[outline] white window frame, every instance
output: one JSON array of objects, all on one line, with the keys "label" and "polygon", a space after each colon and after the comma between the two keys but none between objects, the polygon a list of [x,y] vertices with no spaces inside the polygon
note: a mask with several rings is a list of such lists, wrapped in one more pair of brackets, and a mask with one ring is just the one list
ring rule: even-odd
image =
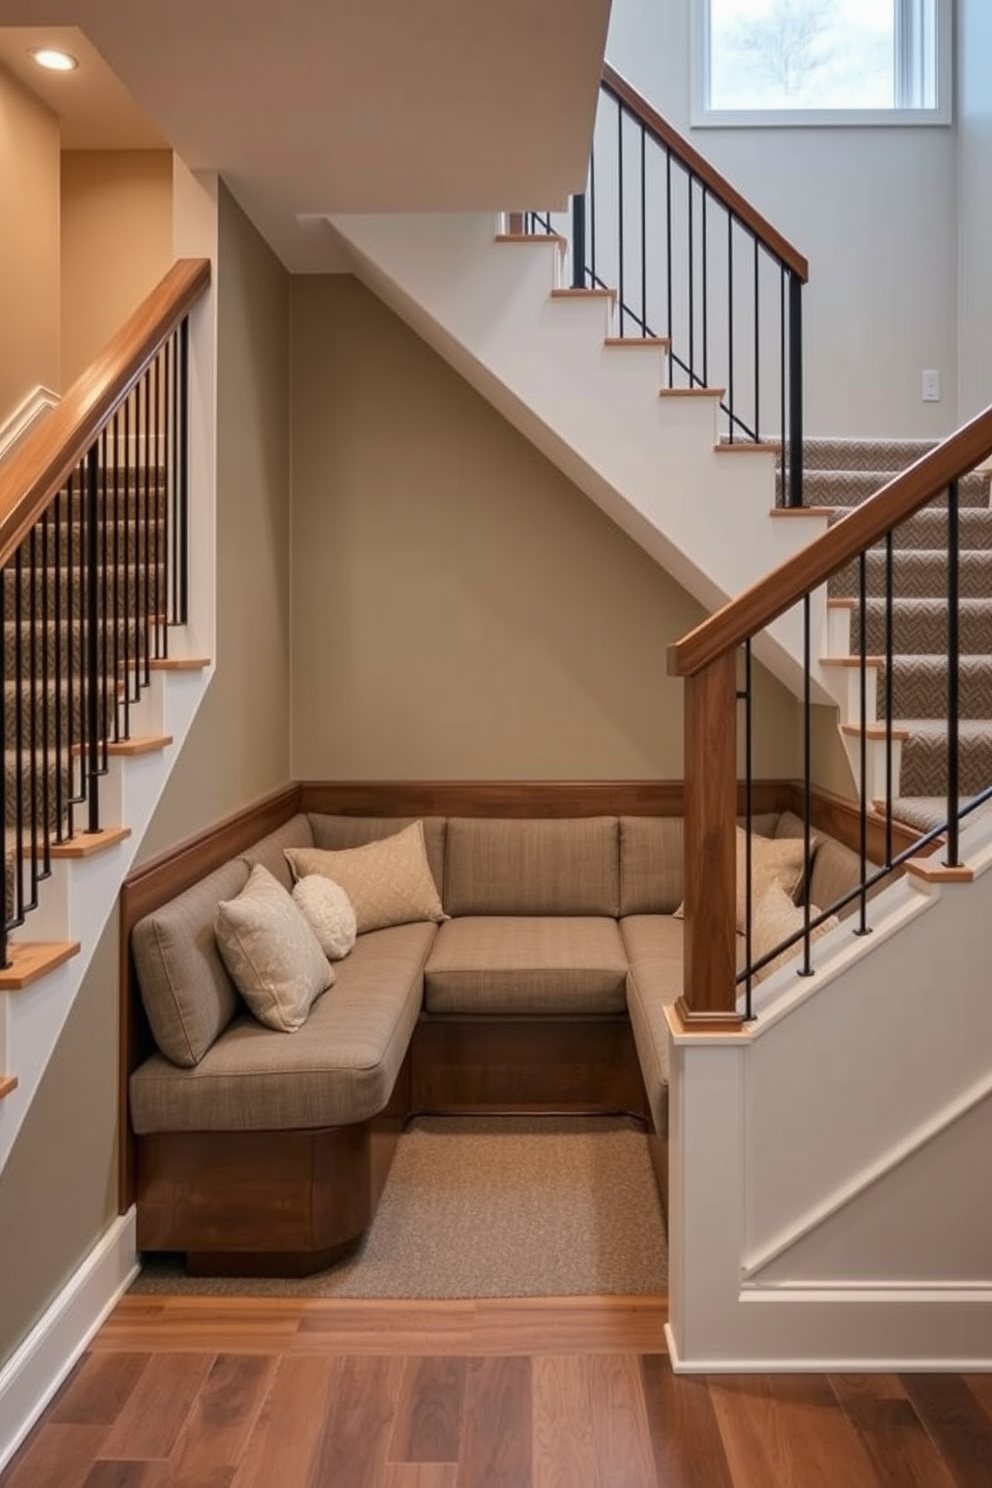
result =
[{"label": "white window frame", "polygon": [[[693,128],[756,127],[950,125],[952,121],[952,61],[953,45],[952,0],[936,0],[936,33],[932,44],[936,46],[936,100],[933,108],[894,107],[890,109],[717,109],[709,107],[710,0],[690,0],[691,34],[690,122]],[[921,35],[921,16],[916,0],[892,0],[896,8],[896,90],[906,92],[913,86],[913,69],[922,67],[924,57],[918,48]],[[916,50],[910,43],[914,34],[918,37]]]}]

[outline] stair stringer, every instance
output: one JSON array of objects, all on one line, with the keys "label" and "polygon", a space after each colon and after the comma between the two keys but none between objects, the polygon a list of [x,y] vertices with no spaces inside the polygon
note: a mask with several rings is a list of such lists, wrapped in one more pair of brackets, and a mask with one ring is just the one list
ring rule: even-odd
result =
[{"label": "stair stringer", "polygon": [[12,938],[14,942],[79,941],[80,952],[53,971],[21,990],[0,992],[0,1069],[17,1076],[18,1087],[0,1102],[0,1173],[7,1161],[117,898],[214,671],[212,667],[193,671],[155,672],[146,695],[133,711],[134,734],[159,733],[171,736],[172,742],[161,750],[112,760],[108,776],[100,784],[103,825],[127,825],[131,836],[88,858],[54,861],[51,877],[39,885],[39,907],[31,912],[22,931]]},{"label": "stair stringer", "polygon": [[[709,611],[757,581],[824,531],[827,519],[812,516],[800,522],[773,520],[775,449],[741,455],[717,454],[717,397],[662,397],[663,357],[640,351],[632,356],[604,343],[613,330],[611,303],[604,297],[552,297],[563,255],[556,242],[498,244],[494,213],[338,215],[328,220],[359,278]],[[755,655],[799,696],[803,686],[802,610],[794,608],[754,642]],[[830,704],[836,700],[817,663],[826,626],[826,591],[811,595],[813,702]]]},{"label": "stair stringer", "polygon": [[[743,1036],[686,1035],[673,1018],[670,1155],[671,1337],[682,1369],[989,1367],[992,1361],[992,1197],[974,1164],[992,1132],[992,1007],[985,974],[992,948],[992,827],[975,821],[962,836],[963,853],[976,874],[972,883],[917,886],[905,879],[871,903],[872,934],[858,938],[847,922],[817,943],[817,973],[806,979],[785,967],[756,989],[756,1019]],[[913,1202],[920,1206],[948,1202],[954,1237],[932,1220],[919,1220],[916,1233],[890,1245],[896,1223],[905,1226]]]}]

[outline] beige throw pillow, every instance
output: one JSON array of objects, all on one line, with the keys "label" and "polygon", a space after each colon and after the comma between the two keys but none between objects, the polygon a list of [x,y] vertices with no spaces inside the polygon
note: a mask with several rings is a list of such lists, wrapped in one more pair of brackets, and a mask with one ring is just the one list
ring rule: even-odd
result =
[{"label": "beige throw pillow", "polygon": [[[782,884],[774,882],[756,902],[752,925],[752,959],[757,961],[802,928],[804,923],[804,907],[795,905]],[[799,939],[755,973],[754,981],[761,981],[788,962],[802,955],[803,941]],[[817,940],[840,921],[835,914],[811,931],[811,940]],[[810,905],[810,916],[814,920],[821,911],[814,905]]]},{"label": "beige throw pillow", "polygon": [[288,848],[283,850],[296,880],[315,873],[332,880],[343,888],[354,909],[359,934],[385,927],[419,921],[439,921],[446,918],[429,865],[424,844],[423,823],[418,820],[397,833],[364,846],[334,851],[314,848]]},{"label": "beige throw pillow", "polygon": [[242,892],[235,899],[218,903],[215,920],[215,933],[219,951],[232,978],[255,1017],[269,1028],[286,1032],[297,1031],[306,1020],[312,1003],[336,978],[309,923],[286,890],[263,865],[255,865]]},{"label": "beige throw pillow", "polygon": [[[751,833],[752,904],[756,907],[773,885],[782,886],[791,901],[801,886],[804,867],[804,844],[802,838],[771,839],[758,833]],[[745,930],[747,906],[746,884],[747,854],[747,833],[739,825],[736,829],[736,931],[741,934]],[[684,905],[680,904],[674,916],[682,919]],[[815,837],[811,842],[811,851],[815,844]]]}]

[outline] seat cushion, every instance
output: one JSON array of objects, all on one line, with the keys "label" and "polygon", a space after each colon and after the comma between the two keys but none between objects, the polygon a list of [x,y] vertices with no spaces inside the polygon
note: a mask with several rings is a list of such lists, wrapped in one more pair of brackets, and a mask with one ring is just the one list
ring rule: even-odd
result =
[{"label": "seat cushion", "polygon": [[449,818],[447,832],[444,903],[448,913],[454,917],[498,915],[525,916],[616,916],[619,910],[619,829],[616,817],[534,820]]},{"label": "seat cushion", "polygon": [[434,924],[418,923],[376,931],[360,938],[350,956],[337,965],[337,983],[316,1002],[305,1025],[290,1038],[266,1029],[247,1015],[233,1023],[194,1069],[181,1070],[156,1054],[131,1075],[130,1090],[132,1122],[138,1135],[161,1131],[233,1131],[310,1129],[366,1121],[386,1107],[421,1009],[424,963],[436,933]]},{"label": "seat cushion", "polygon": [[621,932],[630,968],[627,984],[627,1004],[633,1035],[654,1125],[659,1136],[668,1137],[668,1085],[669,1079],[668,1028],[663,1009],[676,1001],[683,991],[683,921],[669,915],[626,916],[621,923]]},{"label": "seat cushion", "polygon": [[616,921],[603,917],[566,917],[468,916],[442,924],[425,969],[425,1009],[431,1013],[460,1014],[611,1014],[624,1011],[627,961]]}]

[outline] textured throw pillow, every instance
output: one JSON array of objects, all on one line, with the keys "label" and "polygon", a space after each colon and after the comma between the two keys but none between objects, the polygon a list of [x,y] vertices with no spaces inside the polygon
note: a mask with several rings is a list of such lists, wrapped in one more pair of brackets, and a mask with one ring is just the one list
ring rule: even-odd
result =
[{"label": "textured throw pillow", "polygon": [[[783,884],[773,882],[756,902],[752,924],[752,957],[755,962],[804,927],[804,909],[794,904]],[[800,957],[804,945],[799,939],[755,973],[754,981],[761,981],[789,961]],[[840,922],[834,915],[811,931],[811,940],[816,940]],[[821,911],[814,905],[810,905],[810,916],[815,919]]]},{"label": "textured throw pillow", "polygon": [[[804,845],[802,837],[775,839],[765,837],[758,833],[751,833],[752,902],[755,907],[775,883],[784,889],[791,900],[801,887],[804,865]],[[738,825],[736,832],[736,931],[741,934],[745,931],[747,909],[746,872],[747,833]],[[682,918],[684,905],[680,903],[674,917]],[[816,846],[814,837],[811,841],[811,851]]]},{"label": "textured throw pillow", "polygon": [[295,1031],[305,1023],[312,1003],[334,980],[334,973],[309,923],[290,895],[265,867],[255,866],[244,889],[235,899],[219,903],[215,919],[215,934],[220,953],[231,976],[255,1017],[268,1027],[285,1032]]},{"label": "textured throw pillow", "polygon": [[291,897],[299,906],[315,934],[326,957],[331,961],[345,958],[354,946],[357,928],[355,911],[344,889],[332,880],[315,873],[302,878],[294,886]]},{"label": "textured throw pillow", "polygon": [[439,921],[446,918],[429,865],[424,844],[423,823],[418,820],[398,833],[360,847],[335,851],[312,848],[285,849],[285,855],[297,881],[314,873],[329,878],[344,889],[355,911],[358,933],[416,921]]}]

